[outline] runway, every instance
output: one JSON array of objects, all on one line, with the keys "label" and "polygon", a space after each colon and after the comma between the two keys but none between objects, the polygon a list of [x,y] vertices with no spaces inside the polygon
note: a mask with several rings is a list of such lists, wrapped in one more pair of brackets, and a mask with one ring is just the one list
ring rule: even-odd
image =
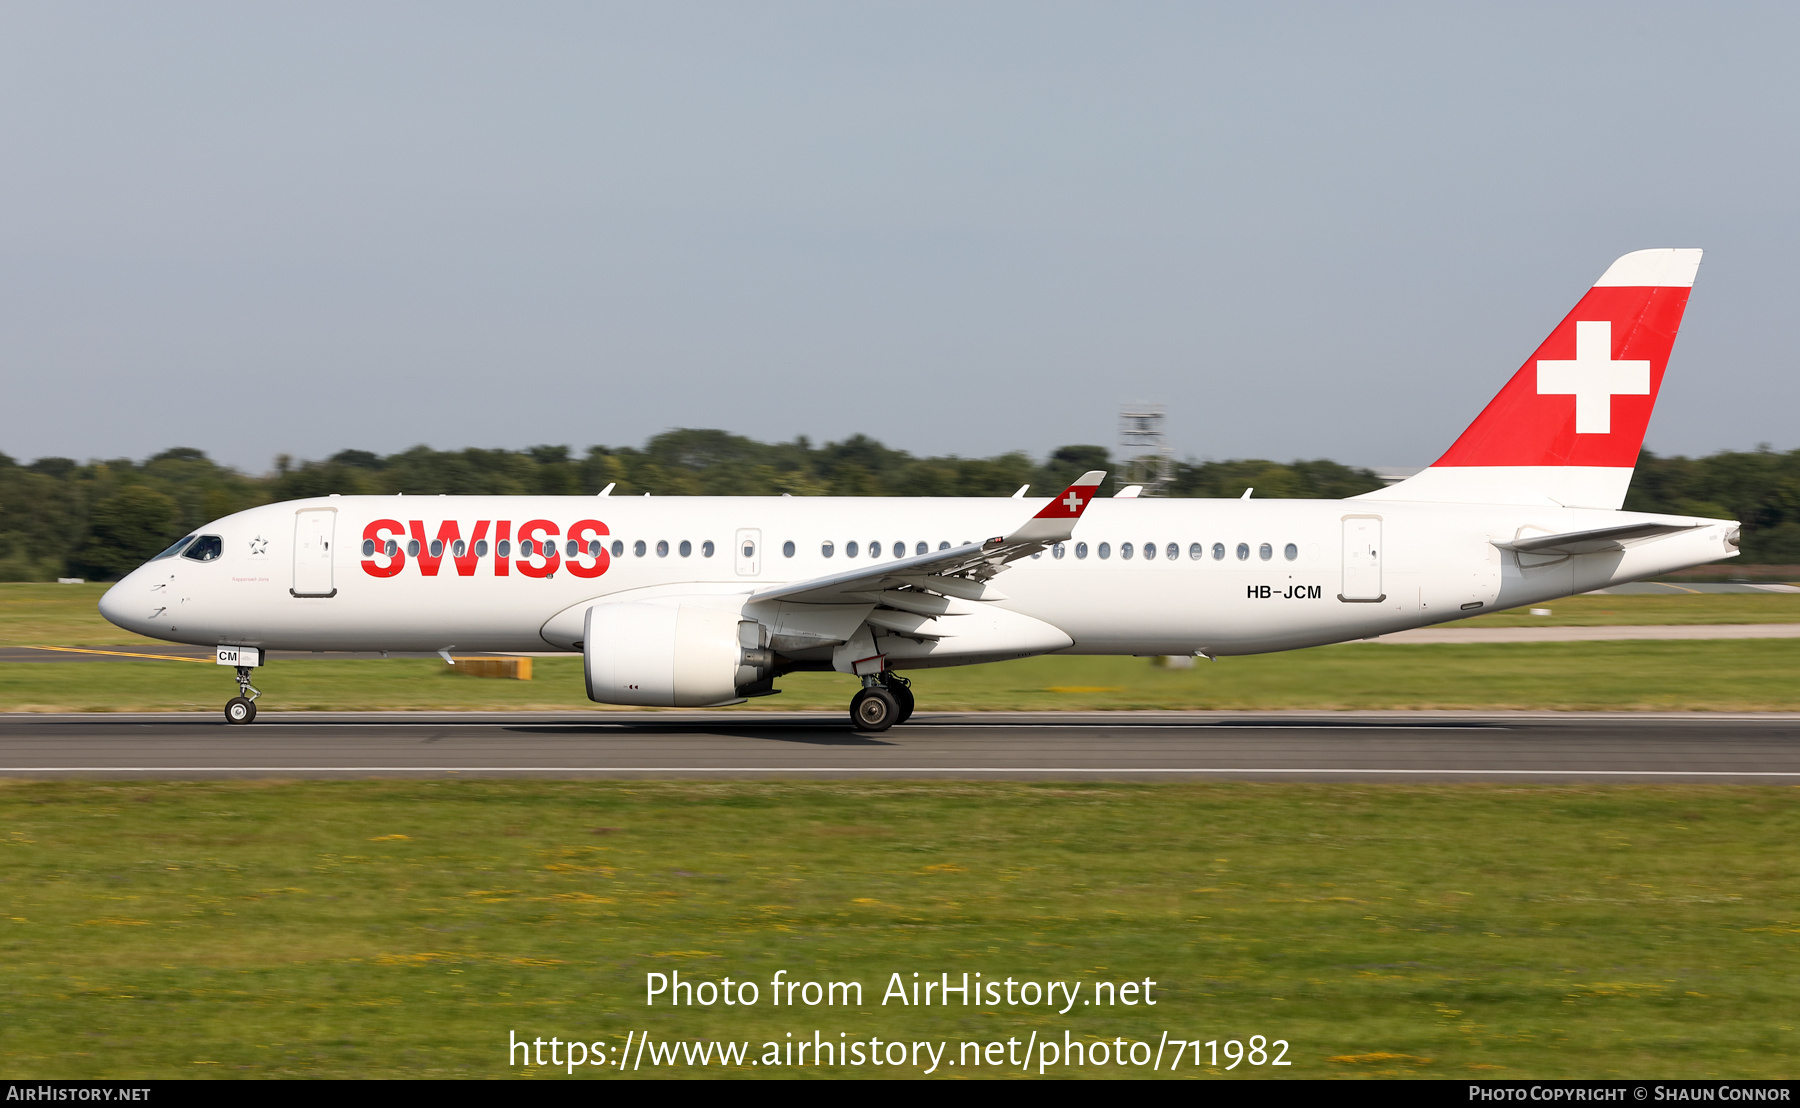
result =
[{"label": "runway", "polygon": [[0,715],[0,776],[198,779],[228,777],[335,778],[367,777],[772,778],[1175,780],[1800,784],[1800,715],[1401,712],[1333,713],[926,713],[881,735],[856,735],[837,713],[668,712],[268,714],[249,727],[230,727],[213,714]]}]

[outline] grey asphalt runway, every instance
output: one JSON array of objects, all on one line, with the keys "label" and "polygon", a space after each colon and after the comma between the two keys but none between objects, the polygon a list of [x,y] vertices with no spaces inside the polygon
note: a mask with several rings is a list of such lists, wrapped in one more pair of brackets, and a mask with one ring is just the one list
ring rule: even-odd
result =
[{"label": "grey asphalt runway", "polygon": [[219,716],[191,714],[0,715],[0,776],[167,778],[264,777],[909,778],[1133,780],[1418,781],[1800,784],[1800,715],[1646,715],[1563,713],[928,713],[878,736],[857,735],[837,713],[664,712],[376,714],[268,712],[248,727],[228,727]]}]

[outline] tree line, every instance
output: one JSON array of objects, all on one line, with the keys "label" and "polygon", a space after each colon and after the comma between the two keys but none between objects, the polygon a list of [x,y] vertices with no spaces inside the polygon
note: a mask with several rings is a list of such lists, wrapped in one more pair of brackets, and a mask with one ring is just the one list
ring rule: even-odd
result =
[{"label": "tree line", "polygon": [[[1054,493],[1088,469],[1121,470],[1104,446],[1063,446],[1039,461],[1020,451],[985,458],[917,457],[861,435],[816,446],[805,437],[772,445],[716,430],[682,429],[655,436],[641,448],[594,446],[578,457],[568,446],[441,451],[422,446],[388,456],[348,449],[323,460],[295,462],[283,455],[272,473],[254,476],[217,464],[196,448],[174,448],[144,460],[77,461],[52,456],[24,464],[0,453],[0,581],[50,580],[62,575],[113,580],[204,522],[263,503],[330,494],[511,494],[592,495],[613,484],[616,495],[1005,496],[1028,484],[1038,494]],[[1739,518],[1745,522],[1745,559],[1753,562],[1800,563],[1800,450],[1782,454],[1763,449],[1693,459],[1642,454],[1626,508]],[[1168,496],[1233,498],[1252,486],[1260,498],[1342,498],[1382,486],[1372,472],[1327,461],[1232,460],[1178,462]]]}]

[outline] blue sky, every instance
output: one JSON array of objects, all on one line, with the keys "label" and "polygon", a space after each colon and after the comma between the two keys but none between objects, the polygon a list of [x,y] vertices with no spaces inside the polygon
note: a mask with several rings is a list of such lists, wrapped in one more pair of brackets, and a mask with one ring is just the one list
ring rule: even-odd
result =
[{"label": "blue sky", "polygon": [[245,470],[355,448],[634,444],[669,426],[720,427],[765,439],[867,433],[917,453],[988,454],[1112,440],[1121,400],[1165,401],[1177,451],[1198,457],[1331,457],[1360,464],[1424,465],[1444,449],[1614,256],[1645,246],[1703,246],[1708,252],[1648,441],[1664,453],[1800,444],[1792,340],[1800,74],[1790,60],[1800,9],[1776,5],[838,4],[8,4],[0,14],[0,449],[16,457],[144,455],[171,445],[197,446]]}]

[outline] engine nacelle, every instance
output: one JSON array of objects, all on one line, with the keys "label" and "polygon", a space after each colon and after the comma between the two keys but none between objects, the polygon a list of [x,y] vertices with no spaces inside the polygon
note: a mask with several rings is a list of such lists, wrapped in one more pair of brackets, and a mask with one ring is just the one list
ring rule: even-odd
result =
[{"label": "engine nacelle", "polygon": [[586,611],[583,639],[584,665],[588,697],[599,703],[669,707],[703,707],[738,701],[740,688],[768,678],[773,655],[760,647],[760,626],[727,610],[672,604],[623,602],[597,604]]}]

